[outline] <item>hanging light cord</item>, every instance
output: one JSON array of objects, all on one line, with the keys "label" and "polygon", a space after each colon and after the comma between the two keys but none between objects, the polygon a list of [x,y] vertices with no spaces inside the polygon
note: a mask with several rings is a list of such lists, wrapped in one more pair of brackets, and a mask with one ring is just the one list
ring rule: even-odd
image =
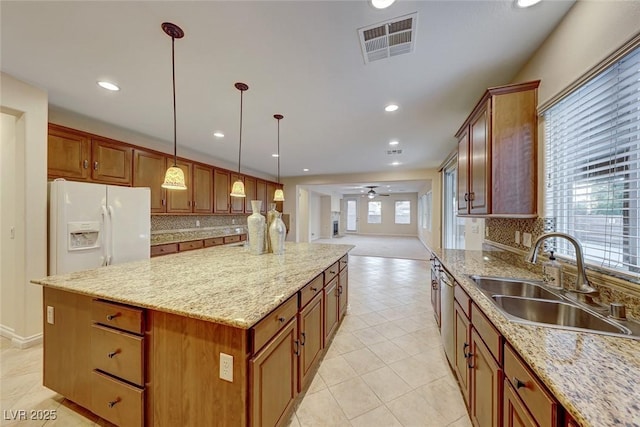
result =
[{"label": "hanging light cord", "polygon": [[278,117],[277,126],[278,137],[277,146],[278,159],[277,166],[277,179],[278,185],[280,182],[280,120]]},{"label": "hanging light cord", "polygon": [[241,151],[242,133],[242,129],[243,109],[243,90],[240,90],[241,94],[240,113],[240,121],[239,142],[239,153],[238,170],[238,174],[240,174],[241,158]]},{"label": "hanging light cord", "polygon": [[175,86],[175,62],[174,51],[175,39],[172,35],[172,72],[173,94],[173,116],[174,138],[174,167],[177,166],[177,143],[176,122],[176,96],[175,91],[176,93]]}]

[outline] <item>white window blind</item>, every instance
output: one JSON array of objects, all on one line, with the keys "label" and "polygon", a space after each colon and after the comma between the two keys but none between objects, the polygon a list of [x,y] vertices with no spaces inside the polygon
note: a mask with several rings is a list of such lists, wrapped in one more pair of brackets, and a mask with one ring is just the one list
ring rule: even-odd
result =
[{"label": "white window blind", "polygon": [[410,224],[411,205],[410,201],[395,201],[395,224]]},{"label": "white window blind", "polygon": [[[546,145],[546,216],[551,219],[555,230],[571,234],[581,242],[588,263],[640,277],[640,220],[639,216],[640,182],[640,46],[585,83],[544,113]],[[575,258],[572,246],[562,239],[556,239],[555,250],[558,254]]]}]

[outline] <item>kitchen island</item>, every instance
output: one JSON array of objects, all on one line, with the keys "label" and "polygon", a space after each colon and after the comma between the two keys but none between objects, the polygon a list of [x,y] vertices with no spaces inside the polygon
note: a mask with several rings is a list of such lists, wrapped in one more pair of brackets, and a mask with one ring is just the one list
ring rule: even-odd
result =
[{"label": "kitchen island", "polygon": [[348,290],[347,258],[351,245],[287,243],[284,255],[253,255],[242,246],[224,246],[186,252],[119,265],[33,280],[44,287],[44,385],[117,425],[265,425],[277,425],[285,421],[296,397],[309,383],[324,351],[346,311]]}]

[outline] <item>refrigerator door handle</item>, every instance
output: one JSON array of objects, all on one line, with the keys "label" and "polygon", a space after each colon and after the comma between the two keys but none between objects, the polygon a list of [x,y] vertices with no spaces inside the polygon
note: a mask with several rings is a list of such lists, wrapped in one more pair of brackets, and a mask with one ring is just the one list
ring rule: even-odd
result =
[{"label": "refrigerator door handle", "polygon": [[111,265],[113,256],[112,250],[113,246],[113,222],[114,210],[112,206],[108,204],[109,222],[109,228],[108,232],[109,240],[109,245],[107,255],[107,265]]},{"label": "refrigerator door handle", "polygon": [[106,206],[102,205],[101,207],[102,209],[103,227],[103,234],[102,238],[103,252],[101,265],[104,266],[108,265],[108,246],[107,227],[107,223],[110,222],[108,218],[109,214]]}]

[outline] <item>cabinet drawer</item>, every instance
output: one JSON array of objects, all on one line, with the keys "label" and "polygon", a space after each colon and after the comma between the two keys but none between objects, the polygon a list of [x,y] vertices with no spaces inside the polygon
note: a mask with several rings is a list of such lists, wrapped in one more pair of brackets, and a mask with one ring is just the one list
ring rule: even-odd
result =
[{"label": "cabinet drawer", "polygon": [[196,241],[191,241],[179,243],[179,251],[186,251],[190,250],[199,249],[203,247],[203,241],[201,240],[194,240]]},{"label": "cabinet drawer", "polygon": [[471,319],[471,300],[470,298],[460,285],[456,284],[454,288],[454,297],[467,317],[467,318]]},{"label": "cabinet drawer", "polygon": [[136,426],[143,426],[144,390],[119,381],[97,371],[93,371],[91,378],[91,411],[108,421],[121,427]]},{"label": "cabinet drawer", "polygon": [[144,384],[143,365],[144,338],[103,326],[94,324],[91,333],[91,357],[92,367],[110,374],[127,381],[141,386]]},{"label": "cabinet drawer", "polygon": [[234,235],[230,236],[224,236],[224,244],[226,244],[240,242],[240,235]]},{"label": "cabinet drawer", "polygon": [[144,331],[144,312],[142,309],[109,302],[101,300],[92,300],[91,311],[91,317],[93,322],[113,327],[137,334],[142,335]]},{"label": "cabinet drawer", "polygon": [[500,365],[502,365],[502,337],[492,324],[475,304],[472,304],[472,312],[471,323],[487,346],[493,356]]},{"label": "cabinet drawer", "polygon": [[305,307],[308,302],[311,301],[316,294],[322,290],[323,286],[323,276],[324,275],[320,274],[303,288],[300,292],[300,308]]},{"label": "cabinet drawer", "polygon": [[298,307],[297,293],[273,311],[252,328],[253,334],[253,352],[256,353],[265,344],[283,327],[296,315]]},{"label": "cabinet drawer", "polygon": [[151,257],[169,254],[178,252],[178,244],[176,243],[171,243],[173,244],[168,244],[151,246],[151,250],[150,253]]},{"label": "cabinet drawer", "polygon": [[504,360],[504,369],[506,380],[510,382],[515,392],[523,402],[537,422],[541,427],[558,425],[558,404],[515,352],[509,345],[505,345]]},{"label": "cabinet drawer", "polygon": [[339,261],[339,270],[342,271],[348,264],[348,255],[344,255]]},{"label": "cabinet drawer", "polygon": [[324,283],[325,285],[329,283],[338,273],[339,271],[339,262],[337,262],[328,267],[324,272]]},{"label": "cabinet drawer", "polygon": [[246,241],[247,239],[247,235],[245,234],[241,234],[240,237],[240,241]]},{"label": "cabinet drawer", "polygon": [[208,247],[220,245],[224,244],[224,238],[222,237],[215,237],[217,238],[212,238],[204,239],[204,247]]}]

